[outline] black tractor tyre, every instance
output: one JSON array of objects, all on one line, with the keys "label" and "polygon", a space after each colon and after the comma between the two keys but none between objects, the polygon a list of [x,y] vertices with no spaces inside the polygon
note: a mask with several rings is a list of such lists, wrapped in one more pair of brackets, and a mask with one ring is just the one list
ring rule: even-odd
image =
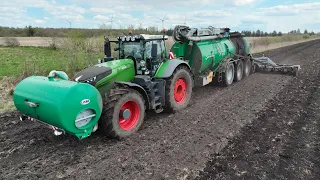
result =
[{"label": "black tractor tyre", "polygon": [[193,80],[191,76],[191,73],[188,67],[184,66],[178,66],[174,71],[170,78],[166,80],[165,95],[165,106],[164,108],[165,112],[177,112],[187,107],[191,99],[193,84]]},{"label": "black tractor tyre", "polygon": [[245,59],[243,63],[243,68],[244,66],[243,71],[243,77],[245,77],[249,76],[252,72],[252,63],[250,59]]},{"label": "black tractor tyre", "polygon": [[226,71],[222,73],[222,86],[227,87],[231,85],[233,83],[234,77],[235,72],[234,63],[229,62],[226,67],[225,70]]},{"label": "black tractor tyre", "polygon": [[[145,102],[141,94],[137,91],[127,86],[117,85],[110,90],[110,91],[106,93],[103,102],[103,109],[102,114],[99,121],[99,131],[108,136],[112,138],[121,139],[125,138],[131,135],[139,130],[144,120],[145,116]],[[132,122],[132,127],[128,125],[128,129],[124,129],[125,125],[121,125],[120,121],[121,117],[120,116],[121,108],[128,105],[130,102],[129,107],[133,109],[128,120],[134,119],[133,124]],[[124,122],[126,121],[121,121]]]},{"label": "black tractor tyre", "polygon": [[235,70],[235,75],[234,79],[235,81],[239,81],[243,78],[244,66],[243,62],[244,61],[240,60],[236,63]]}]

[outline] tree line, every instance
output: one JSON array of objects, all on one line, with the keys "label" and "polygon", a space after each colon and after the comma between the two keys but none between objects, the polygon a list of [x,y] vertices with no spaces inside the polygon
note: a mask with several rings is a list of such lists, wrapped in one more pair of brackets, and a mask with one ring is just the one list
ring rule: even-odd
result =
[{"label": "tree line", "polygon": [[[140,27],[136,28],[132,25],[131,25],[126,28],[120,29],[114,29],[104,26],[106,25],[102,25],[97,29],[73,28],[43,28],[28,26],[22,28],[4,27],[0,26],[0,37],[66,37],[71,33],[76,32],[80,33],[85,37],[91,37],[105,35],[116,37],[117,36],[128,34],[128,30],[134,30],[134,34],[162,34],[162,29],[158,31],[158,27],[152,27],[144,28]],[[265,32],[261,30],[253,31],[241,31],[245,36],[250,37],[270,37],[281,36],[284,34],[301,35],[299,34],[310,35],[315,35],[314,31],[308,31],[307,29],[302,33],[299,28],[298,30],[292,30],[287,33],[278,32],[275,30],[271,32]],[[173,29],[166,30],[166,35],[172,36]]]},{"label": "tree line", "polygon": [[82,34],[82,36],[86,37],[90,37],[101,36],[106,35],[114,37],[122,35],[125,35],[129,33],[129,30],[134,30],[134,34],[159,34],[162,32],[157,30],[157,27],[152,27],[135,29],[131,29],[130,25],[128,28],[124,29],[110,29],[106,27],[101,26],[101,27],[97,29],[77,28],[43,28],[28,26],[26,26],[23,28],[6,27],[0,26],[0,37],[66,37],[75,32]]},{"label": "tree line", "polygon": [[[245,36],[250,37],[272,37],[281,36],[286,33],[282,33],[281,31],[278,32],[275,30],[271,32],[266,32],[259,30],[255,31],[242,31],[241,33],[245,34]],[[287,34],[297,35],[301,35],[302,34],[300,30],[300,29],[296,30],[293,30],[289,32]],[[316,34],[312,31],[309,31],[306,29],[303,34],[306,35],[314,35]]]}]

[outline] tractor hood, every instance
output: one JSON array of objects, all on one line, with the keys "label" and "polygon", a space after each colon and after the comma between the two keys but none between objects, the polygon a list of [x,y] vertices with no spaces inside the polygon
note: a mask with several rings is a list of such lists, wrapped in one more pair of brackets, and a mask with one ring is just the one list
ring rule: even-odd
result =
[{"label": "tractor hood", "polygon": [[94,86],[98,81],[111,74],[112,72],[112,68],[103,66],[91,66],[79,72],[75,75],[74,81],[86,83],[88,83]]},{"label": "tractor hood", "polygon": [[131,65],[132,67],[133,63],[132,60],[128,59],[124,59],[122,60],[115,60],[91,66],[79,72],[74,76],[73,80],[79,82],[88,83],[94,86],[95,86],[97,82],[98,82],[102,79],[110,75],[114,72],[119,70],[119,68],[122,69],[124,69],[130,66]]}]

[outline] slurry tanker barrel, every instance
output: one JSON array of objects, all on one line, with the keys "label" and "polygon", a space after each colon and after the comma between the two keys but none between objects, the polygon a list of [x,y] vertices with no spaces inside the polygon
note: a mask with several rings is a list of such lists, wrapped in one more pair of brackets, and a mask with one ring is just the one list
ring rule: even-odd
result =
[{"label": "slurry tanker barrel", "polygon": [[176,26],[173,32],[173,38],[175,41],[170,51],[173,52],[173,56],[177,58],[182,58],[188,61],[190,66],[196,74],[200,74],[208,70],[216,72],[221,71],[217,67],[225,60],[231,58],[236,60],[249,55],[250,53],[250,45],[248,41],[241,33],[236,32],[230,33],[230,28],[203,28],[205,29],[190,28],[187,26]]},{"label": "slurry tanker barrel", "polygon": [[98,90],[90,84],[77,82],[49,77],[37,76],[32,76],[22,80],[16,87],[13,96],[15,107],[26,116],[31,117],[39,121],[75,135],[79,138],[83,138],[89,136],[100,117],[102,110],[102,99]]},{"label": "slurry tanker barrel", "polygon": [[221,38],[214,40],[207,39],[209,40],[202,40],[198,42],[193,42],[191,46],[188,40],[184,43],[176,42],[171,49],[176,57],[186,57],[186,59],[189,59],[189,63],[190,65],[196,73],[201,73],[209,69],[212,70],[216,69],[220,62],[224,59],[229,55],[235,53],[235,47],[233,43],[229,39],[225,38]]}]

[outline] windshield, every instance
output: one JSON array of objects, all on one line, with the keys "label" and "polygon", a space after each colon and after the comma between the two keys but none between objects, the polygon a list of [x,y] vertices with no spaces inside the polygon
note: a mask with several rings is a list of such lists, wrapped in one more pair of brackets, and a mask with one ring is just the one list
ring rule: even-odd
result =
[{"label": "windshield", "polygon": [[135,58],[142,58],[142,54],[141,50],[142,46],[141,46],[140,42],[126,42],[122,44],[122,56],[126,58],[129,56],[133,56]]}]

